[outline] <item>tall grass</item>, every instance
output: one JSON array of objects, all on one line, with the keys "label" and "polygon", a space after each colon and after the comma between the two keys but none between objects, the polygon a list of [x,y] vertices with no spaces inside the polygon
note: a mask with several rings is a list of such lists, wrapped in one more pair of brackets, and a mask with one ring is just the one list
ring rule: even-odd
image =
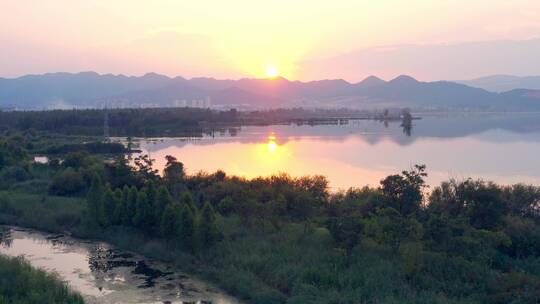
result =
[{"label": "tall grass", "polygon": [[0,191],[0,223],[14,225],[18,225],[37,229],[45,231],[54,232],[70,231],[75,229],[79,226],[84,208],[84,200],[76,198],[70,198],[31,194]]},{"label": "tall grass", "polygon": [[84,303],[83,298],[78,294],[70,290],[66,284],[60,280],[57,276],[38,269],[32,268],[30,264],[22,258],[12,258],[0,256],[0,303],[35,304],[44,304],[48,303],[63,304],[71,304]]}]

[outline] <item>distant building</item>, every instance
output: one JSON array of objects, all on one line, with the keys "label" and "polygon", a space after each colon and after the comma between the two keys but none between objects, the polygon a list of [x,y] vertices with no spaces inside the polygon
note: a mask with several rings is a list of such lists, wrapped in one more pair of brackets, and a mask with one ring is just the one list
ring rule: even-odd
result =
[{"label": "distant building", "polygon": [[189,101],[183,100],[182,101],[182,102],[175,103],[175,106],[180,107],[202,108],[211,108],[212,106],[211,99],[208,95],[206,98],[202,99],[193,99],[188,102]]},{"label": "distant building", "polygon": [[185,107],[187,106],[187,102],[184,98],[184,100],[176,100],[173,102],[173,106],[176,107]]},{"label": "distant building", "polygon": [[0,106],[0,112],[6,112],[17,111],[18,109],[17,107],[9,105],[5,106]]}]

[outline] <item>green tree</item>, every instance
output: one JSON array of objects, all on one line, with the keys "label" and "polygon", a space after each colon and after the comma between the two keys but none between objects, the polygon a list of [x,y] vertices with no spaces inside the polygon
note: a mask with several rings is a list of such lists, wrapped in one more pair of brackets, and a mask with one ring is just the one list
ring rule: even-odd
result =
[{"label": "green tree", "polygon": [[334,239],[346,252],[349,257],[354,247],[360,243],[363,227],[360,216],[356,214],[344,214],[334,218],[330,220],[329,226],[329,230],[332,235]]},{"label": "green tree", "polygon": [[122,195],[121,208],[122,212],[120,213],[119,218],[120,224],[124,225],[125,226],[129,226],[131,221],[131,219],[128,214],[129,198],[130,188],[126,185],[125,185],[122,190]]},{"label": "green tree", "polygon": [[161,217],[160,228],[160,233],[163,237],[171,239],[179,237],[180,233],[180,229],[181,207],[177,204],[169,202],[165,207]]},{"label": "green tree", "polygon": [[118,157],[112,163],[108,163],[105,169],[110,183],[112,188],[120,188],[126,186],[142,185],[142,181],[134,172],[133,168],[123,154]]},{"label": "green tree", "polygon": [[283,218],[287,215],[287,202],[285,198],[281,193],[275,199],[271,200],[267,203],[268,205],[269,218],[271,223],[275,229],[281,229],[282,225]]},{"label": "green tree", "polygon": [[288,204],[288,213],[295,219],[302,221],[304,224],[304,234],[306,234],[310,228],[311,218],[315,213],[318,204],[314,197],[307,192],[302,191],[298,194],[294,196],[294,198],[291,203]]},{"label": "green tree", "polygon": [[217,242],[220,238],[220,234],[216,224],[216,218],[215,213],[211,205],[207,201],[204,205],[201,211],[198,229],[200,245],[204,248],[210,247]]},{"label": "green tree", "polygon": [[221,214],[226,216],[231,214],[234,210],[234,203],[231,197],[229,196],[227,196],[221,200],[218,205],[218,212]]},{"label": "green tree", "polygon": [[87,195],[87,208],[88,218],[95,223],[101,223],[103,219],[102,220],[103,210],[102,201],[103,189],[103,185],[99,175],[94,173],[92,176],[92,180],[90,188]]},{"label": "green tree", "polygon": [[193,213],[189,207],[185,205],[180,206],[179,229],[179,241],[181,242],[181,246],[185,249],[189,250],[193,250],[194,246],[195,236],[195,219]]},{"label": "green tree", "polygon": [[188,207],[192,213],[192,214],[196,214],[197,210],[193,197],[190,192],[187,191],[182,194],[180,201],[181,204]]},{"label": "green tree", "polygon": [[[443,215],[450,218],[462,217],[468,219],[471,225],[479,229],[495,229],[501,225],[503,218],[508,212],[512,212],[512,206],[516,199],[509,197],[504,198],[508,193],[504,194],[500,187],[493,183],[476,180],[468,179],[462,182],[453,181],[442,183],[440,187],[435,188],[430,197],[428,209],[429,212]],[[520,194],[518,199],[529,200],[527,197]]]},{"label": "green tree", "polygon": [[88,153],[79,151],[77,152],[73,152],[66,154],[62,163],[62,166],[67,168],[72,167],[70,168],[78,169],[84,167],[88,165]]},{"label": "green tree", "polygon": [[147,231],[151,228],[150,225],[151,222],[149,220],[152,215],[152,212],[148,197],[145,191],[140,191],[137,198],[136,207],[136,212],[133,219],[133,222],[135,226],[143,230]]},{"label": "green tree", "polygon": [[183,187],[183,183],[185,178],[185,174],[184,167],[183,163],[178,161],[175,157],[168,155],[166,157],[167,162],[163,172],[163,178],[167,187],[172,194],[177,198],[180,192]]},{"label": "green tree", "polygon": [[390,175],[381,181],[381,186],[382,202],[385,207],[389,207],[395,209],[403,216],[411,215],[420,209],[423,197],[423,190],[425,187],[425,183],[424,179],[427,175],[425,172],[425,165],[415,165],[414,169],[410,171],[403,171],[402,174],[394,175]]},{"label": "green tree", "polygon": [[452,230],[451,221],[445,217],[441,215],[431,213],[433,214],[429,214],[429,218],[425,224],[425,238],[433,243],[431,244],[444,248],[446,248],[452,236]]},{"label": "green tree", "polygon": [[49,193],[53,195],[67,196],[81,193],[86,188],[86,184],[81,174],[71,168],[67,168],[54,176],[51,183],[49,187]]},{"label": "green tree", "polygon": [[421,239],[424,231],[422,225],[415,218],[409,217],[404,217],[396,210],[392,208],[383,208],[378,213],[378,214],[368,221],[366,227],[368,234],[374,237],[379,243],[388,245],[396,252],[398,252],[402,243],[405,241],[415,242]]},{"label": "green tree", "polygon": [[154,181],[153,180],[149,180],[145,188],[145,191],[147,195],[150,205],[154,206],[153,205],[155,201],[157,193],[156,185]]},{"label": "green tree", "polygon": [[125,212],[124,196],[123,191],[119,188],[117,188],[114,192],[114,204],[115,208],[114,210],[112,224],[114,225],[118,225],[122,224],[122,217]]},{"label": "green tree", "polygon": [[157,180],[159,179],[158,170],[153,168],[153,165],[155,160],[150,158],[150,156],[146,154],[142,155],[140,155],[134,159],[134,163],[137,170],[138,175],[144,180],[151,181]]},{"label": "green tree", "polygon": [[466,212],[465,195],[464,197],[465,183],[459,183],[453,180],[443,182],[432,191],[429,198],[428,211],[429,213],[438,214],[450,218],[463,217]]},{"label": "green tree", "polygon": [[521,184],[517,184],[512,186],[507,186],[503,188],[503,198],[507,203],[509,211],[514,215],[519,216],[532,218],[537,217],[540,213],[540,188],[534,186]]},{"label": "green tree", "polygon": [[137,188],[133,186],[129,190],[129,191],[126,204],[126,212],[123,218],[124,225],[129,226],[133,226],[135,225],[134,221],[137,208],[137,204],[138,194]]},{"label": "green tree", "polygon": [[154,212],[154,216],[155,224],[158,231],[160,226],[164,211],[169,204],[172,204],[172,199],[166,187],[162,186],[158,189],[156,196],[155,204],[153,210]]},{"label": "green tree", "polygon": [[494,229],[501,225],[503,216],[505,213],[505,207],[501,195],[501,189],[496,185],[490,182],[490,183],[477,182],[472,185],[474,188],[467,192],[467,207],[471,223],[475,228],[484,229]]},{"label": "green tree", "polygon": [[114,218],[116,206],[116,201],[115,196],[111,189],[107,186],[104,192],[102,200],[104,208],[104,220],[101,224],[104,226],[108,226],[114,224]]},{"label": "green tree", "polygon": [[253,216],[256,210],[256,204],[258,204],[256,200],[254,199],[243,199],[239,200],[235,200],[234,203],[234,212],[239,216],[241,221],[243,225],[247,226],[251,226],[253,222]]}]

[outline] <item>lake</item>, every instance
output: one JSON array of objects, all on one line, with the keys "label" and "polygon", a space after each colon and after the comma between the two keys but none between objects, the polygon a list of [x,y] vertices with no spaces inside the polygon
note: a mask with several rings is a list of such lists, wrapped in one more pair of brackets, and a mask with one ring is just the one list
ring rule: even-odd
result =
[{"label": "lake", "polygon": [[285,172],[293,176],[321,174],[328,178],[332,190],[378,184],[385,176],[411,168],[415,164],[425,164],[429,175],[427,181],[432,186],[449,179],[480,178],[506,184],[521,182],[540,185],[540,113],[523,113],[487,114],[474,114],[420,115],[422,119],[414,120],[410,135],[396,122],[385,123],[371,120],[354,120],[342,125],[301,125],[248,126],[212,133],[199,138],[156,138],[139,140],[140,148],[156,160],[155,167],[163,170],[166,155],[173,155],[183,162],[189,174],[200,171],[213,172],[222,168],[226,173],[250,178]]},{"label": "lake", "polygon": [[173,269],[166,264],[144,258],[136,254],[119,250],[105,243],[82,240],[59,234],[50,234],[29,229],[13,227],[0,226],[0,254],[11,256],[23,256],[35,267],[57,273],[61,279],[67,282],[71,288],[81,293],[86,303],[101,303],[105,304],[120,303],[140,303],[144,304],[157,303],[178,303],[239,304],[240,302],[226,295],[219,290]]}]

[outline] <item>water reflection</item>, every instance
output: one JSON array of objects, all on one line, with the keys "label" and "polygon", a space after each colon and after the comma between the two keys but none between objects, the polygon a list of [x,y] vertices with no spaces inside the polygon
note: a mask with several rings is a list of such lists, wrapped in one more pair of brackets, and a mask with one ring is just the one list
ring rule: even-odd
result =
[{"label": "water reflection", "polygon": [[277,142],[276,144],[276,139],[275,135],[270,135],[268,141],[267,145],[269,153],[275,153],[278,147]]},{"label": "water reflection", "polygon": [[327,176],[333,189],[344,188],[352,186],[377,185],[382,178],[417,164],[426,164],[429,174],[428,183],[435,185],[450,178],[482,178],[504,183],[522,182],[540,184],[540,163],[536,155],[540,155],[540,113],[521,113],[500,115],[469,115],[426,117],[412,122],[414,130],[410,136],[404,133],[402,122],[389,122],[388,127],[378,121],[351,121],[347,124],[335,125],[298,126],[288,125],[242,127],[233,138],[228,135],[195,139],[177,138],[162,138],[141,142],[141,148],[152,155],[159,170],[165,166],[165,155],[173,155],[185,164],[188,173],[195,173],[200,170],[211,172],[221,169],[228,173],[248,177],[264,176],[286,172],[294,176],[321,174]]},{"label": "water reflection", "polygon": [[81,241],[62,235],[52,235],[25,229],[6,227],[0,227],[0,254],[11,256],[18,256],[22,255],[33,265],[49,271],[55,271],[75,289],[83,295],[87,303],[201,303],[230,304],[239,302],[200,282],[192,279],[181,273],[174,271],[164,264],[144,259],[134,254],[120,251],[106,244]]}]

